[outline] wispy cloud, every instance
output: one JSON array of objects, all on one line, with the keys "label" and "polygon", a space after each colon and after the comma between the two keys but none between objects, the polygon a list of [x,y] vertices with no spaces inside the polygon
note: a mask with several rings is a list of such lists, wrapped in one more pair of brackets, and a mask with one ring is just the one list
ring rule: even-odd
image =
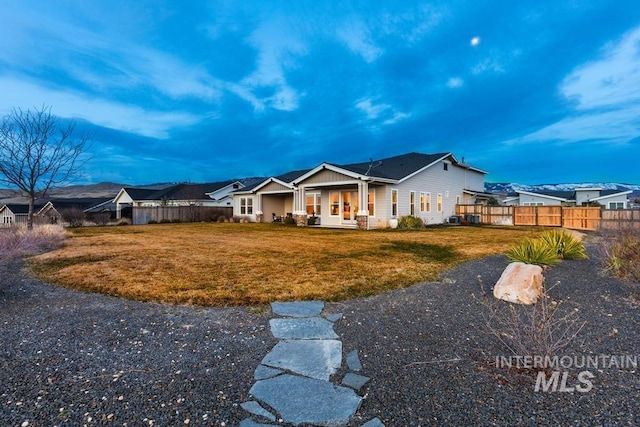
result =
[{"label": "wispy cloud", "polygon": [[396,123],[411,116],[412,114],[396,111],[391,104],[381,103],[376,104],[374,99],[369,98],[365,98],[356,102],[355,107],[365,114],[367,119],[371,122],[370,128],[373,130],[378,130],[378,124],[387,125],[391,125]]},{"label": "wispy cloud", "polygon": [[453,89],[462,87],[464,85],[464,81],[462,78],[458,77],[453,77],[449,78],[446,84],[447,87]]},{"label": "wispy cloud", "polygon": [[58,116],[68,118],[79,118],[87,120],[97,125],[145,136],[164,139],[169,137],[169,133],[172,128],[192,125],[200,121],[202,117],[191,113],[183,112],[169,112],[148,110],[136,106],[105,100],[88,98],[82,94],[69,91],[54,90],[36,84],[10,78],[0,77],[0,93],[4,94],[0,102],[0,111],[7,113],[11,108],[29,108],[41,106],[29,104],[30,100],[41,100],[44,104],[52,107],[52,112]]},{"label": "wispy cloud", "polygon": [[371,63],[384,53],[384,50],[377,46],[374,42],[370,30],[365,23],[357,18],[353,17],[346,20],[344,24],[337,31],[338,38],[354,53],[362,57],[366,62]]}]

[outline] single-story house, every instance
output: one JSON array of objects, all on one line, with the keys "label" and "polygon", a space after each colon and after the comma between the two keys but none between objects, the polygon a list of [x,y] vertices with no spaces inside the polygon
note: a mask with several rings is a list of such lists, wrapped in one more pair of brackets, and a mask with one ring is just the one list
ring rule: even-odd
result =
[{"label": "single-story house", "polygon": [[233,203],[232,191],[244,188],[244,183],[235,180],[202,184],[177,184],[162,188],[134,187],[125,187],[120,190],[114,199],[114,203],[116,207],[116,217],[121,218],[123,209],[135,206],[144,207],[173,206],[195,206],[218,207],[231,207]]},{"label": "single-story house", "polygon": [[427,224],[445,223],[448,217],[455,215],[455,204],[471,204],[485,202],[490,196],[484,192],[484,177],[487,172],[460,162],[450,153],[427,154],[409,153],[374,161],[341,165],[324,162],[312,169],[293,171],[286,174],[269,178],[259,183],[234,191],[234,215],[246,217],[250,221],[267,222],[287,216],[293,217],[298,225],[306,225],[309,217],[313,217],[315,223],[324,226],[368,229],[394,226],[399,218],[405,216],[417,216]]},{"label": "single-story house", "polygon": [[[9,227],[13,225],[26,225],[29,208],[29,204],[5,204],[0,209],[0,226],[5,227]],[[34,224],[53,224],[61,222],[61,216],[50,201],[45,204],[38,204],[34,205]]]},{"label": "single-story house", "polygon": [[507,205],[526,206],[576,206],[601,205],[608,209],[626,209],[629,205],[628,195],[633,191],[606,190],[594,187],[592,188],[577,188],[572,191],[518,191],[514,194],[511,194],[502,202]]}]

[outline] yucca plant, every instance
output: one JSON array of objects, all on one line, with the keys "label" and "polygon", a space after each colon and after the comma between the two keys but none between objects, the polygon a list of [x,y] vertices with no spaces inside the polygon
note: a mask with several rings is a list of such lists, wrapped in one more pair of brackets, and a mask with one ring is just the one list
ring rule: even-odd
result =
[{"label": "yucca plant", "polygon": [[527,238],[515,246],[508,250],[507,255],[510,261],[515,262],[521,262],[529,264],[533,264],[543,266],[552,266],[561,261],[556,250],[541,239],[535,239]]},{"label": "yucca plant", "polygon": [[588,257],[583,243],[575,238],[570,234],[563,230],[560,231],[556,230],[551,230],[544,233],[539,238],[556,251],[558,257],[562,259],[587,259]]}]

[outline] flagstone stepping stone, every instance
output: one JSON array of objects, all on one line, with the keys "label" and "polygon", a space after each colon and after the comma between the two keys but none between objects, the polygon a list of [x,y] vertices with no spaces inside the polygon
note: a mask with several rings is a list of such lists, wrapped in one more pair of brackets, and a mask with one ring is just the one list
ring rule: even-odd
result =
[{"label": "flagstone stepping stone", "polygon": [[342,313],[331,313],[324,316],[326,319],[333,323],[335,323],[341,319],[343,315]]},{"label": "flagstone stepping stone", "polygon": [[279,413],[284,422],[296,425],[307,423],[322,426],[333,426],[347,424],[358,408],[362,399],[350,388],[336,386],[329,382],[315,379],[286,374],[270,379],[257,381],[250,390],[251,395],[270,406]]},{"label": "flagstone stepping stone", "polygon": [[362,366],[358,355],[358,350],[354,350],[349,353],[348,354],[346,360],[348,368],[353,371],[360,371],[362,370]]},{"label": "flagstone stepping stone", "polygon": [[343,385],[350,387],[357,391],[359,391],[371,378],[357,374],[351,373],[347,373],[343,379],[342,382]]},{"label": "flagstone stepping stone", "polygon": [[250,419],[244,419],[244,420],[240,422],[239,427],[272,427],[275,425],[273,424],[266,424],[258,423]]},{"label": "flagstone stepping stone", "polygon": [[379,418],[375,418],[371,420],[362,425],[361,427],[385,427],[384,425]]},{"label": "flagstone stepping stone", "polygon": [[324,303],[320,301],[303,301],[301,302],[275,302],[271,303],[272,310],[275,314],[286,317],[311,317],[320,315],[324,307]]},{"label": "flagstone stepping stone", "polygon": [[267,366],[291,371],[304,376],[321,380],[329,381],[330,375],[334,374],[341,366],[342,354],[342,343],[338,340],[285,340],[279,342],[263,359],[261,363]]},{"label": "flagstone stepping stone", "polygon": [[280,339],[335,339],[340,337],[333,330],[333,323],[318,317],[310,317],[308,318],[277,318],[269,320],[273,336]]},{"label": "flagstone stepping stone", "polygon": [[268,379],[281,374],[284,372],[281,370],[262,365],[259,365],[254,372],[254,380]]},{"label": "flagstone stepping stone", "polygon": [[272,421],[276,421],[276,416],[269,412],[261,406],[258,402],[254,401],[248,401],[240,405],[243,409],[255,415],[264,417]]}]

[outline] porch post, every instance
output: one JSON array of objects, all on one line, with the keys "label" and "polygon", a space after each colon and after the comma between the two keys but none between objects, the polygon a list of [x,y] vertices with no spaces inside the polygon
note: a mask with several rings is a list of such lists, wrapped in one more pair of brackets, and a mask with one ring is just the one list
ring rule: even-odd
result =
[{"label": "porch post", "polygon": [[255,197],[255,207],[254,207],[256,211],[256,222],[260,223],[264,222],[264,214],[262,210],[262,195],[258,193]]},{"label": "porch post", "polygon": [[358,202],[359,209],[356,216],[357,225],[359,229],[369,229],[369,223],[368,200],[368,182],[364,181],[358,183],[358,196],[359,204]]},{"label": "porch post", "polygon": [[306,200],[305,187],[299,185],[294,191],[294,209],[293,216],[297,226],[307,226]]}]

